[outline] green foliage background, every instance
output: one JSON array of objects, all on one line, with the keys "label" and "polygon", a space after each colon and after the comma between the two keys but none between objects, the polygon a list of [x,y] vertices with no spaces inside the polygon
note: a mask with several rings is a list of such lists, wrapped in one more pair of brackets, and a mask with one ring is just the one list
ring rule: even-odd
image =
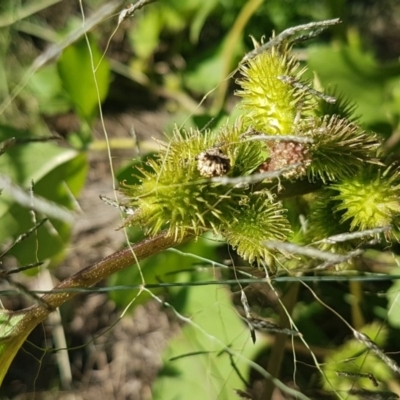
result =
[{"label": "green foliage background", "polygon": [[[86,38],[80,33],[66,46],[64,41],[79,32],[83,17],[77,7],[72,7],[62,22],[57,22],[48,7],[57,1],[14,2],[10,0],[0,3],[0,101],[0,146],[13,137],[17,141],[0,155],[0,173],[28,193],[33,179],[35,194],[61,207],[74,211],[89,168],[88,156],[95,146],[92,129],[99,116],[98,100],[106,107],[123,107],[129,110],[131,101],[140,90],[151,94],[172,115],[164,130],[171,134],[174,123],[201,129],[208,124],[211,129],[225,122],[228,115],[235,116],[239,112],[232,106],[234,81],[223,81],[245,53],[253,48],[250,36],[256,39],[305,22],[340,17],[344,24],[329,30],[317,39],[298,47],[298,55],[308,64],[310,77],[323,88],[335,88],[357,105],[355,113],[364,129],[372,130],[387,140],[385,150],[396,162],[399,158],[400,84],[400,65],[396,48],[387,41],[385,59],[375,45],[377,36],[367,30],[374,15],[381,16],[383,8],[396,9],[393,3],[360,6],[362,2],[338,1],[220,0],[198,1],[165,0],[147,6],[121,25],[124,35],[123,46],[127,56],[121,62],[112,50],[100,58],[118,18],[105,15]],[[195,316],[194,322],[245,357],[255,361],[258,354],[272,351],[267,340],[258,340],[254,347],[250,341],[247,329],[233,308],[228,290],[214,287],[191,288],[191,284],[216,278],[208,272],[197,272],[195,259],[171,251],[150,258],[141,264],[146,283],[185,281],[187,286],[180,290],[153,289],[152,294],[163,295],[182,315]],[[231,361],[220,345],[212,344],[189,323],[164,353],[165,364],[154,390],[154,399],[179,398],[191,392],[194,372],[201,382],[211,375],[210,385],[196,384],[198,398],[228,398],[233,389],[246,389],[232,369]],[[371,384],[352,377],[338,377],[335,371],[343,369],[358,372],[365,369],[381,381],[383,390],[397,390],[395,375],[376,359],[358,363],[360,354],[365,356],[365,349],[356,349],[345,327],[330,319],[329,311],[315,300],[303,286],[291,315],[308,344],[322,347],[320,359],[327,377],[324,389],[348,391],[354,385],[370,389]],[[398,280],[381,283],[365,283],[359,293],[347,283],[325,282],[321,279],[312,288],[326,303],[357,329],[364,329],[382,348],[398,351],[399,318]],[[21,266],[43,260],[55,272],[68,251],[71,237],[71,222],[53,217],[32,236],[13,247],[6,255],[14,257]],[[0,241],[7,251],[8,244],[32,227],[31,211],[4,187],[0,197]],[[61,141],[35,142],[30,140],[52,136],[45,118],[70,112],[78,117],[79,125]],[[376,267],[374,273],[399,274],[398,243],[393,243],[390,250],[369,253],[369,261]],[[181,251],[221,263],[221,247],[205,239],[183,245]],[[143,281],[137,269],[130,268],[112,276],[107,284],[111,287],[123,284],[140,285]],[[297,379],[300,387],[319,387],[318,373],[297,367]],[[139,290],[110,292],[110,298],[121,310],[128,306]],[[293,373],[293,355],[288,351],[283,362],[282,377],[286,379]],[[87,13],[99,11],[107,2],[90,0],[83,2]],[[116,172],[117,180],[131,179],[131,161]],[[58,56],[39,63],[45,47],[52,44]],[[128,95],[119,95],[117,85],[121,80],[130,88]],[[235,359],[243,374],[248,377],[249,367],[243,360]],[[261,316],[277,319],[276,313],[268,309],[259,309]],[[133,304],[129,310],[152,297],[144,292]],[[289,212],[297,216],[301,205],[288,202]],[[132,241],[138,241],[143,235],[133,228],[129,233]],[[288,283],[275,283],[276,289],[283,294],[288,291]],[[200,100],[215,87],[214,92],[198,107]],[[93,78],[92,66],[98,67],[96,71],[97,87]],[[197,356],[182,357],[190,352],[200,352]],[[37,220],[47,216],[39,211]],[[392,34],[388,22],[386,36]],[[218,279],[229,279],[222,272]],[[116,13],[126,4],[119,3]],[[346,358],[352,361],[338,366]],[[378,327],[385,325],[384,335]],[[312,362],[304,355],[304,362]]]}]

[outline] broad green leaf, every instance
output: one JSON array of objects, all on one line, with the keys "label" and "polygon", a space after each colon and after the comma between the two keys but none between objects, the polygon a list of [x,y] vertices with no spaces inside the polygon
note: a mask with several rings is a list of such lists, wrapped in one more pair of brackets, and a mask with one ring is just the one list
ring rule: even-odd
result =
[{"label": "broad green leaf", "polygon": [[184,77],[185,86],[192,91],[199,93],[206,93],[217,86],[223,78],[224,64],[224,60],[220,57],[224,46],[218,46],[218,48],[214,48],[212,53],[202,60],[198,60],[194,66],[193,70],[187,72]]},{"label": "broad green leaf", "polygon": [[25,341],[27,337],[35,325],[33,323],[25,324],[23,322],[26,313],[16,312],[11,313],[6,310],[0,310],[0,386],[4,378],[4,377],[7,372],[10,365],[16,354]]},{"label": "broad green leaf", "polygon": [[[400,329],[400,280],[396,280],[387,292],[386,296],[388,300],[387,314],[387,318],[389,323],[392,327]],[[395,269],[392,274],[398,273],[398,269]]]},{"label": "broad green leaf", "polygon": [[[186,86],[189,90],[198,92],[199,93],[206,93],[212,89],[216,88],[225,79],[227,74],[231,71],[231,65],[237,56],[243,52],[243,31],[235,29],[237,30],[231,30],[229,34],[225,36],[220,44],[215,46],[209,46],[208,55],[202,54],[202,59],[198,59],[191,63],[191,67],[185,75],[184,80]],[[230,57],[226,57],[228,53]]]},{"label": "broad green leaf", "polygon": [[329,342],[330,338],[323,329],[318,325],[313,322],[317,320],[323,318],[324,313],[325,309],[320,303],[316,302],[306,302],[299,300],[296,305],[293,313],[293,317],[295,318],[297,327],[304,337],[310,344],[318,346],[322,346]]},{"label": "broad green leaf", "polygon": [[40,108],[40,112],[49,115],[66,112],[71,107],[71,103],[62,87],[62,83],[55,64],[50,64],[37,71],[31,79],[29,83],[29,87]]},{"label": "broad green leaf", "polygon": [[[82,39],[65,49],[58,61],[58,71],[64,88],[68,93],[79,115],[90,122],[93,118],[98,107],[98,100],[103,101],[107,94],[109,86],[109,79],[110,71],[108,63],[105,58],[98,64],[102,56],[101,52],[94,40],[90,39],[90,52],[86,40]],[[97,91],[93,74],[93,68],[97,69],[95,73],[97,82],[98,92]],[[91,57],[93,57],[93,66]]]},{"label": "broad green leaf", "polygon": [[[188,287],[186,305],[181,312],[192,321],[186,324],[179,335],[172,340],[163,356],[164,366],[157,379],[154,386],[153,399],[158,400],[189,399],[193,400],[216,399],[228,399],[235,398],[234,389],[245,389],[244,384],[233,367],[235,365],[244,379],[248,380],[249,370],[246,360],[252,360],[265,343],[258,338],[256,345],[252,343],[248,328],[239,317],[232,304],[230,292],[225,287],[215,286]],[[206,272],[199,275],[199,280],[204,281],[213,279],[212,274]],[[236,353],[231,358],[225,350],[228,347]]]},{"label": "broad green leaf", "polygon": [[179,13],[184,16],[198,12],[204,5],[204,1],[202,0],[192,0],[184,2],[179,0],[169,0],[170,6],[172,8],[178,13]]},{"label": "broad green leaf", "polygon": [[148,59],[155,51],[159,45],[161,32],[175,32],[182,31],[186,26],[190,26],[190,40],[197,40],[200,30],[203,25],[205,20],[218,3],[217,0],[212,0],[205,2],[201,0],[195,0],[187,2],[177,1],[159,3],[157,7],[148,7],[140,14],[136,15],[136,24],[135,29],[129,32],[129,37],[132,45],[137,57],[144,59]]},{"label": "broad green leaf", "polygon": [[[74,209],[75,203],[74,196],[78,195],[85,181],[87,169],[87,162],[86,155],[70,149],[61,148],[50,142],[42,143],[23,143],[9,149],[0,157],[0,172],[10,178],[12,182],[28,192],[32,179],[34,183],[34,193],[52,202],[69,209]],[[58,219],[52,218],[28,238],[15,246],[9,253],[15,256],[21,265],[27,264],[51,258],[54,263],[63,256],[63,251],[69,239],[71,231],[70,225]],[[12,196],[4,192],[0,197],[0,242],[4,243],[7,238],[14,238],[26,232],[33,227],[32,215],[28,209],[15,202]],[[0,133],[1,141],[10,136],[14,136],[20,139],[29,137],[26,132],[21,132],[5,127],[0,127]],[[36,220],[40,220],[47,215],[36,214]]]},{"label": "broad green leaf", "polygon": [[154,7],[146,10],[146,12],[138,18],[136,28],[129,32],[129,38],[133,47],[133,49],[137,57],[141,59],[147,59],[156,49],[159,43],[159,36],[163,26],[162,14],[158,8]]},{"label": "broad green leaf", "polygon": [[363,52],[356,48],[345,47],[315,46],[309,48],[309,56],[308,61],[309,69],[316,72],[324,87],[326,88],[333,83],[338,87],[338,92],[343,93],[357,104],[356,115],[360,115],[360,121],[367,125],[371,125],[389,121],[388,117],[388,113],[392,108],[391,99],[386,95],[392,84],[390,81],[393,77],[400,75],[400,64],[396,64],[385,66],[380,66],[370,54]]},{"label": "broad green leaf", "polygon": [[[392,379],[393,374],[389,367],[362,343],[356,339],[352,338],[339,347],[334,349],[325,357],[325,361],[322,366],[325,375],[324,388],[330,391],[333,389],[339,392],[348,392],[351,388],[360,386],[365,389],[370,390],[376,390],[372,381],[367,378],[357,380],[353,377],[338,376],[337,371],[347,371],[351,373],[368,373],[373,375],[378,381],[383,383]],[[361,328],[361,332],[365,334],[381,348],[387,343],[388,334],[387,329],[383,328],[381,322],[374,322]],[[345,397],[352,400],[358,400],[359,396]]]},{"label": "broad green leaf", "polygon": [[186,16],[173,8],[168,4],[161,3],[156,7],[150,7],[145,9],[143,13],[137,15],[136,24],[135,29],[129,32],[129,38],[136,56],[141,59],[148,59],[156,50],[160,42],[160,38],[161,32],[168,31],[173,31],[175,32],[183,29],[188,20]]},{"label": "broad green leaf", "polygon": [[202,28],[207,18],[218,4],[220,2],[217,0],[209,0],[205,2],[201,0],[200,7],[195,14],[190,29],[190,38],[192,43],[197,42]]},{"label": "broad green leaf", "polygon": [[[31,142],[18,144],[8,150],[0,158],[0,172],[10,177],[12,181],[26,188],[28,188],[32,180],[37,182],[59,165],[75,157],[77,153],[75,150],[57,146],[53,141],[37,143]],[[23,131],[14,129],[10,126],[0,125],[0,142],[10,138],[14,137],[18,140],[29,140],[32,136],[29,131]]]},{"label": "broad green leaf", "polygon": [[[51,217],[48,222],[44,225],[34,234],[25,240],[13,247],[9,254],[14,255],[22,265],[51,258],[52,264],[56,264],[61,261],[64,256],[64,250],[70,239],[71,231],[71,226],[67,223]],[[74,157],[55,168],[35,185],[35,193],[48,199],[58,204],[71,209],[74,205],[74,195],[78,193],[84,182],[87,168],[87,164],[86,155],[77,153]],[[27,231],[33,226],[31,214],[29,210],[15,203],[10,203],[7,215],[3,219],[0,228],[0,238],[11,234],[15,237]],[[37,221],[46,216],[40,214],[36,216]]]}]

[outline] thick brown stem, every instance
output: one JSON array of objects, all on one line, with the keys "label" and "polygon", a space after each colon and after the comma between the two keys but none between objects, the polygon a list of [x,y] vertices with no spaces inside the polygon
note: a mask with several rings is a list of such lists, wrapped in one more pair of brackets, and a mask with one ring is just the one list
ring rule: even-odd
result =
[{"label": "thick brown stem", "polygon": [[88,267],[87,267],[61,282],[53,288],[57,292],[47,294],[42,297],[43,301],[49,306],[44,308],[43,304],[38,303],[24,310],[17,312],[26,314],[26,323],[29,324],[29,321],[34,321],[32,328],[41,322],[55,309],[76,295],[79,292],[72,290],[75,288],[88,288],[109,277],[114,273],[134,264],[150,256],[181,243],[171,236],[167,236],[165,231],[154,237],[145,239],[131,247],[118,251]]}]

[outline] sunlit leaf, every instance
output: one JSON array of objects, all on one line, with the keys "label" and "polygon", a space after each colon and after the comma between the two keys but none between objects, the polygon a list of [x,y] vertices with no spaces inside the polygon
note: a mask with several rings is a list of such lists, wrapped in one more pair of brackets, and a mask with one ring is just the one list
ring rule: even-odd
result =
[{"label": "sunlit leaf", "polygon": [[65,112],[70,108],[71,104],[62,86],[62,82],[59,75],[55,64],[50,64],[42,68],[34,75],[29,83],[29,88],[31,89],[32,93],[39,105],[41,113],[52,115],[56,113]]},{"label": "sunlit leaf", "polygon": [[[16,184],[28,192],[32,181],[34,182],[34,193],[44,198],[68,209],[75,209],[75,203],[74,196],[78,195],[85,181],[87,169],[86,155],[71,149],[62,148],[51,142],[25,143],[17,145],[7,150],[0,158],[0,170],[5,174]],[[14,255],[22,265],[49,258],[60,258],[69,239],[71,231],[71,226],[65,222],[52,218],[34,234],[13,248],[9,253]],[[0,198],[0,216],[2,223],[0,227],[0,242],[4,242],[8,238],[15,238],[27,231],[33,226],[32,214],[29,209],[15,202],[11,195],[4,193]],[[0,141],[13,136],[19,138],[29,138],[29,133],[15,130],[8,127],[0,127]],[[38,221],[46,215],[36,215]]]},{"label": "sunlit leaf", "polygon": [[316,71],[320,80],[324,86],[335,84],[340,92],[357,104],[355,114],[360,116],[361,122],[368,125],[388,121],[388,111],[393,108],[391,103],[392,99],[388,98],[387,93],[392,84],[391,79],[396,76],[400,76],[400,64],[395,64],[387,66],[383,66],[379,65],[372,55],[361,51],[359,49],[342,46],[330,47],[332,46],[310,46],[309,51],[308,65],[311,71]]},{"label": "sunlit leaf", "polygon": [[23,321],[25,316],[24,313],[10,313],[5,310],[0,310],[0,357],[1,361],[0,366],[0,385],[3,380],[5,375],[7,372],[9,367],[17,352],[24,342],[32,329],[36,325],[32,324],[24,324]]},{"label": "sunlit leaf", "polygon": [[[90,39],[90,52],[86,40],[82,39],[65,49],[58,62],[58,70],[63,83],[63,87],[67,91],[79,114],[88,121],[91,121],[98,107],[98,100],[103,101],[107,95],[109,84],[109,75],[110,71],[108,63],[105,57],[98,66],[101,57],[101,53],[94,40]],[[97,69],[95,73],[97,84],[96,89],[95,80],[93,74],[93,69]]]},{"label": "sunlit leaf", "polygon": [[389,303],[388,306],[388,312],[387,317],[388,321],[392,327],[396,328],[400,328],[400,280],[396,280],[390,288],[387,293],[387,298]]},{"label": "sunlit leaf", "polygon": [[[163,356],[164,366],[154,386],[154,399],[170,400],[179,398],[196,400],[211,399],[227,399],[234,398],[234,389],[245,389],[245,384],[242,379],[248,380],[249,367],[246,363],[246,359],[252,359],[264,344],[262,340],[258,340],[253,346],[248,328],[239,317],[232,305],[229,291],[225,288],[212,286],[203,286],[187,290],[187,301],[182,313],[191,316],[190,323],[186,323],[179,336],[171,341]],[[212,280],[212,274],[204,273],[197,276],[201,280]],[[226,346],[238,353],[231,357],[226,351]]]}]

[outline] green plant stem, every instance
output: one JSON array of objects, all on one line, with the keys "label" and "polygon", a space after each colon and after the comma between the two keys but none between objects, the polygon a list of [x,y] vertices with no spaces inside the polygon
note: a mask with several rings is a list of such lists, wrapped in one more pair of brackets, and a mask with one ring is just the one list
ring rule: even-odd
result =
[{"label": "green plant stem", "polygon": [[[264,0],[250,0],[245,4],[226,38],[221,57],[223,61],[223,69],[222,78],[227,77],[231,68],[232,60],[235,55],[235,48],[242,37],[244,29],[251,17],[257,10]],[[224,103],[226,94],[230,80],[226,79],[222,80],[217,89],[214,101],[212,107],[212,111],[216,113],[221,110]]]},{"label": "green plant stem", "polygon": [[349,287],[351,295],[351,312],[352,316],[353,326],[356,330],[360,330],[365,324],[365,320],[362,312],[361,307],[363,295],[361,282],[349,282]]},{"label": "green plant stem", "polygon": [[[276,334],[274,345],[272,348],[267,367],[267,371],[274,377],[278,378],[284,354],[286,350],[286,346],[285,346],[288,336],[284,334]],[[300,284],[296,282],[290,285],[288,290],[283,298],[279,314],[280,328],[291,328],[288,316],[292,313],[295,305],[297,301]],[[272,396],[275,386],[270,380],[265,380],[263,390],[258,399],[268,400],[272,399]]]}]

